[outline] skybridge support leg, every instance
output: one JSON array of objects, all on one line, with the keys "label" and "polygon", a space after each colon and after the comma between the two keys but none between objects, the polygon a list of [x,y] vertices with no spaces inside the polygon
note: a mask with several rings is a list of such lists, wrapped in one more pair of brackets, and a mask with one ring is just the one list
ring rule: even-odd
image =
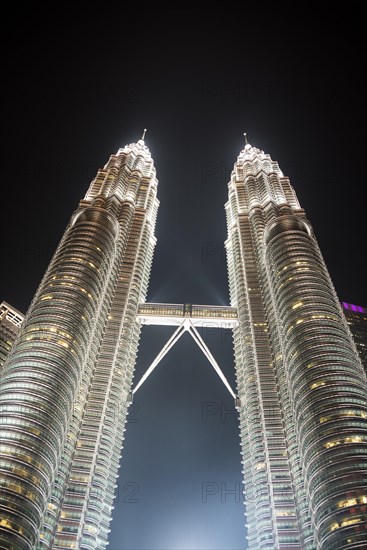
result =
[{"label": "skybridge support leg", "polygon": [[187,329],[185,327],[183,322],[176,330],[169,339],[155,358],[150,366],[140,380],[132,392],[133,396],[153,371],[162,359],[167,353],[174,345],[179,339]]},{"label": "skybridge support leg", "polygon": [[131,403],[133,396],[153,371],[166,354],[170,350],[187,330],[193,339],[212,365],[225,386],[235,401],[236,407],[238,406],[238,400],[228,381],[210,351],[197,329],[189,319],[185,319],[179,326],[166,343],[151,364],[134,389],[129,395]]},{"label": "skybridge support leg", "polygon": [[189,330],[190,334],[199,347],[212,365],[215,370],[225,386],[236,402],[236,396],[229,383],[212,354],[211,353],[208,347],[202,338],[195,326],[191,325]]}]

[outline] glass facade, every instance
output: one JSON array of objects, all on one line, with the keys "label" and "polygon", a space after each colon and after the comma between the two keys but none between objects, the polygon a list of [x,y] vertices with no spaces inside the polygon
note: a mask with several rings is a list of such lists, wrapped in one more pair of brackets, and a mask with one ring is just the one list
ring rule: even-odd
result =
[{"label": "glass facade", "polygon": [[226,245],[232,306],[238,309],[239,326],[234,330],[234,341],[242,447],[244,484],[249,550],[336,550],[366,547],[367,541],[367,379],[311,226],[287,177],[283,175],[277,163],[257,148],[247,144],[237,159],[229,184],[229,199],[226,205],[228,236]]},{"label": "glass facade", "polygon": [[119,150],[99,172],[72,217],[28,311],[17,340],[3,367],[0,390],[0,405],[2,413],[0,423],[1,460],[0,465],[0,547],[15,550],[56,548],[101,549],[106,548],[130,391],[141,325],[136,318],[138,304],[145,301],[155,241],[154,230],[158,206],[156,177],[153,162],[144,140]]}]

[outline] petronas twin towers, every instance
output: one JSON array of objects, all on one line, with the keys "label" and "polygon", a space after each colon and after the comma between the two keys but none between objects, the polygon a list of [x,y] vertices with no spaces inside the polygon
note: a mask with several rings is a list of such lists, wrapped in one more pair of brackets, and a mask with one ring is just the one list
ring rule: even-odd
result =
[{"label": "petronas twin towers", "polygon": [[233,329],[237,383],[236,402],[240,421],[243,473],[249,550],[338,550],[367,548],[367,379],[311,226],[288,179],[270,157],[248,143],[239,155],[228,186],[229,198],[226,207],[228,234],[226,246],[232,307],[145,303],[155,241],[154,231],[158,207],[156,174],[150,153],[143,139],[119,150],[97,174],[69,223],[32,302],[15,343],[2,366],[0,396],[0,549],[105,549],[107,542],[125,423],[132,397],[132,384],[141,326],[144,322],[178,326],[165,351],[178,339],[181,331],[188,330],[221,376],[221,371],[195,329],[214,319],[226,320]]}]

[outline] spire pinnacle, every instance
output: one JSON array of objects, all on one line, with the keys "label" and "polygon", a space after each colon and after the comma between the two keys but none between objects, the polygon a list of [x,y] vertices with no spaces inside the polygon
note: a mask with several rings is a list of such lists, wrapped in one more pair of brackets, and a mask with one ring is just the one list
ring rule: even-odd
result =
[{"label": "spire pinnacle", "polygon": [[245,145],[248,145],[247,134],[246,132],[243,133],[245,140]]},{"label": "spire pinnacle", "polygon": [[145,127],[142,135],[142,138],[140,139],[144,140],[146,132],[147,132],[147,130]]}]

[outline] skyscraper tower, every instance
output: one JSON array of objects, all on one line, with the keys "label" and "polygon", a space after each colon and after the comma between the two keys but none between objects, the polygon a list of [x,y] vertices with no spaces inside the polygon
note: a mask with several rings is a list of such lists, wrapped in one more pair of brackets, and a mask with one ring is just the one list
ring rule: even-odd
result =
[{"label": "skyscraper tower", "polygon": [[154,230],[158,206],[156,175],[151,155],[142,139],[119,150],[98,173],[70,221],[28,311],[19,336],[3,368],[0,390],[0,438],[1,454],[0,477],[0,547],[15,550],[46,548],[102,549],[106,546],[131,383],[138,344],[140,325],[136,318],[138,304],[145,300],[155,241]]},{"label": "skyscraper tower", "polygon": [[226,205],[228,236],[226,243],[230,285],[231,305],[237,307],[239,326],[234,329],[234,342],[243,462],[244,487],[248,530],[249,550],[337,550],[367,547],[367,383],[363,368],[311,226],[288,179],[269,155],[247,143],[239,155],[229,182],[229,199]]}]

